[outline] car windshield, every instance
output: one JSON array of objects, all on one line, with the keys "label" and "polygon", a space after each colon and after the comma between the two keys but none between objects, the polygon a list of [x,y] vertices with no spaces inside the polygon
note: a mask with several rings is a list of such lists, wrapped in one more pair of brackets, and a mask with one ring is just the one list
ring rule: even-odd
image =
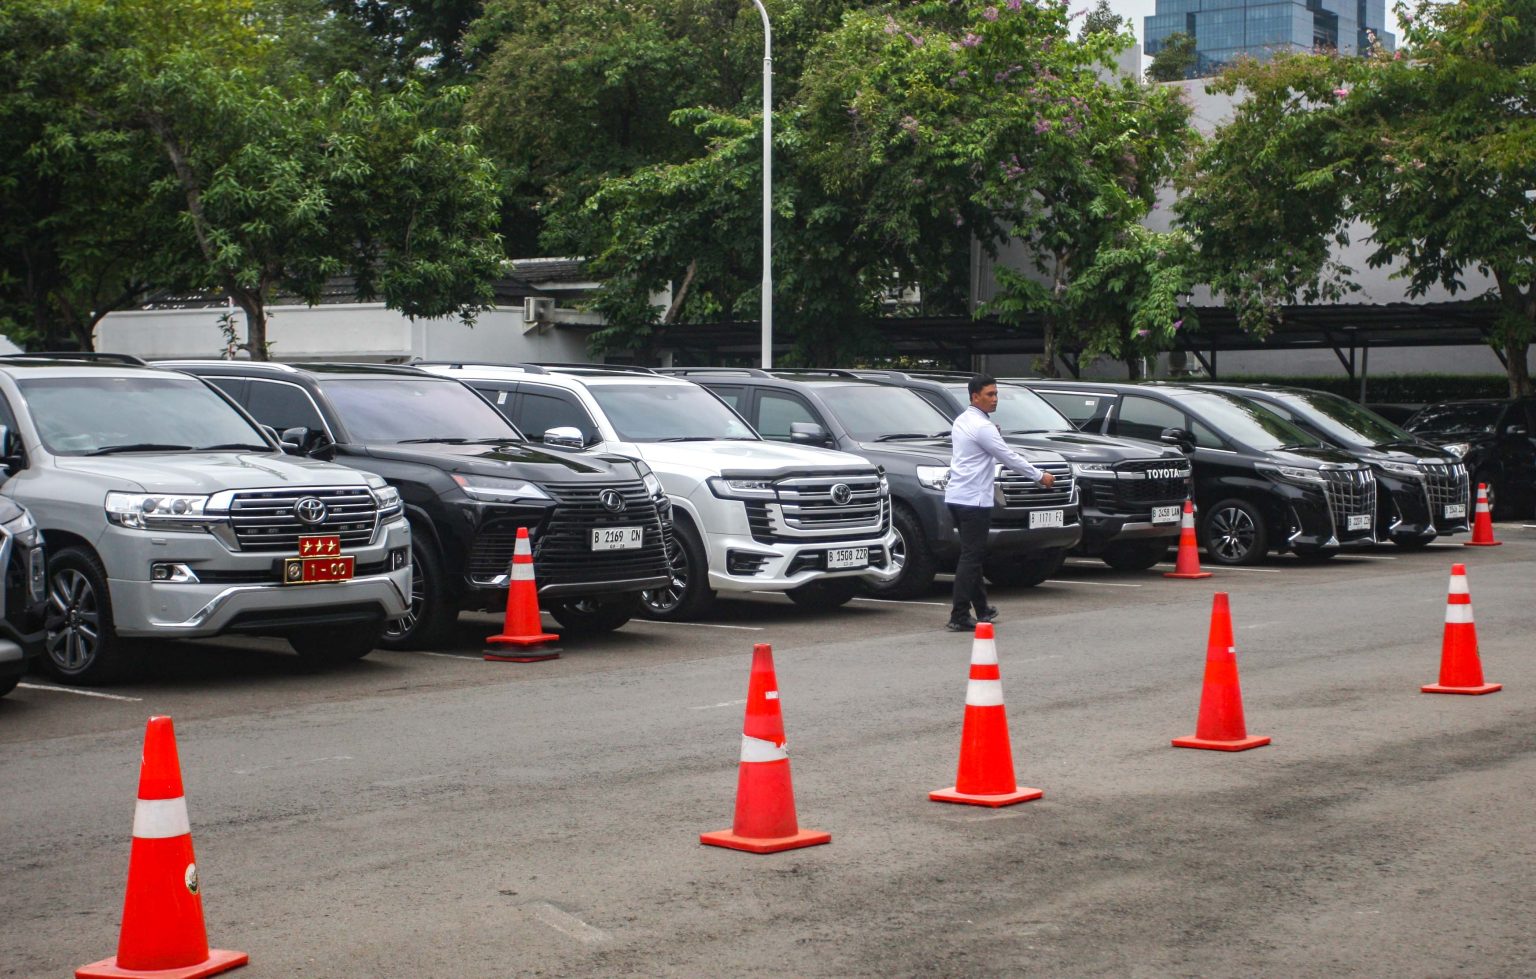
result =
[{"label": "car windshield", "polygon": [[1296,413],[1330,439],[1342,445],[1353,446],[1378,446],[1394,442],[1413,441],[1413,436],[1388,420],[1338,395],[1318,393],[1314,394],[1284,394],[1278,396]]},{"label": "car windshield", "polygon": [[1494,432],[1504,405],[1496,402],[1464,402],[1433,405],[1420,410],[1405,423],[1405,428],[1410,432],[1435,432],[1476,434]]},{"label": "car windshield", "polygon": [[398,376],[323,380],[320,384],[354,442],[441,442],[522,441],[521,435],[498,411],[473,391],[456,381]]},{"label": "car windshield", "polygon": [[756,432],[712,393],[694,384],[628,383],[622,384],[592,384],[589,389],[622,440],[635,442],[729,440],[757,440]]},{"label": "car windshield", "polygon": [[46,449],[54,455],[80,455],[143,451],[248,451],[277,452],[260,429],[202,381],[183,375],[157,371],[131,376],[37,377],[18,382],[35,426]]},{"label": "car windshield", "polygon": [[907,437],[922,438],[949,435],[952,425],[947,417],[913,391],[903,388],[873,384],[848,384],[844,385],[827,385],[817,389],[824,401],[855,440],[863,441],[889,440]]},{"label": "car windshield", "polygon": [[[1018,385],[998,384],[998,406],[991,419],[1005,435],[1029,432],[1073,431],[1076,427],[1060,411],[1033,391]],[[949,390],[963,404],[971,403],[967,384],[949,385]]]},{"label": "car windshield", "polygon": [[1179,403],[1199,415],[1201,420],[1220,433],[1235,441],[1261,451],[1292,447],[1316,446],[1322,443],[1315,437],[1262,405],[1220,391],[1179,391],[1175,396]]}]

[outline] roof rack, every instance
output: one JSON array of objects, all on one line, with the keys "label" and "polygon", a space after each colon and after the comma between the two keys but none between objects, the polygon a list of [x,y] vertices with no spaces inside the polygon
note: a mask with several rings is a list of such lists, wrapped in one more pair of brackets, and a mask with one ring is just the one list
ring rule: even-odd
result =
[{"label": "roof rack", "polygon": [[862,379],[859,374],[852,370],[829,368],[776,368],[771,372],[776,375],[795,375],[808,376],[839,377],[853,379]]},{"label": "roof rack", "polygon": [[565,373],[592,373],[596,374],[613,373],[627,373],[632,374],[655,375],[659,372],[655,369],[637,365],[609,364],[592,364],[549,362],[539,362],[537,366]]},{"label": "roof rack", "polygon": [[655,369],[656,373],[675,376],[687,376],[695,374],[708,375],[734,375],[760,377],[769,377],[774,376],[769,372],[758,368],[744,367],[673,367]]},{"label": "roof rack", "polygon": [[438,366],[453,368],[478,367],[492,367],[501,369],[514,370],[532,374],[545,374],[550,373],[541,365],[526,363],[514,363],[462,360],[428,360],[417,358],[413,358],[404,365],[415,367]]},{"label": "roof rack", "polygon": [[220,358],[165,358],[152,361],[151,366],[177,368],[182,365],[224,365],[246,367],[252,366],[297,373],[299,369],[287,363],[268,361],[234,360]]},{"label": "roof rack", "polygon": [[95,361],[117,363],[133,366],[150,366],[146,361],[134,355],[117,353],[89,351],[39,351],[35,352],[22,352],[0,355],[0,359],[9,360],[56,360]]}]

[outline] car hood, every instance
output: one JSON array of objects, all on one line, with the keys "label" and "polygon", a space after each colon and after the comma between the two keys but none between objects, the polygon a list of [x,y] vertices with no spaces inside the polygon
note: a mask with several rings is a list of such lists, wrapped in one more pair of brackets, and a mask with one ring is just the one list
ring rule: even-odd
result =
[{"label": "car hood", "polygon": [[863,458],[841,451],[769,441],[714,440],[708,441],[627,443],[619,451],[638,456],[658,471],[685,469],[713,472],[729,471],[736,473],[756,471],[810,470],[845,471],[851,467],[866,467],[869,463]]},{"label": "car hood", "polygon": [[1360,464],[1360,460],[1357,456],[1339,449],[1324,447],[1310,447],[1279,450],[1271,450],[1264,453],[1270,461],[1283,465],[1294,465],[1306,468],[1318,468],[1323,464]]},{"label": "car hood", "polygon": [[1412,433],[1423,441],[1438,445],[1461,443],[1477,444],[1490,442],[1493,438],[1490,433],[1482,432],[1454,431],[1423,430]]},{"label": "car hood", "polygon": [[1184,455],[1173,447],[1160,448],[1147,443],[1139,443],[1119,440],[1111,437],[1075,431],[1063,431],[1008,435],[1004,438],[1010,445],[1024,449],[1033,448],[1055,451],[1070,461],[1083,462],[1109,462],[1142,461],[1164,459],[1183,461]]},{"label": "car hood", "polygon": [[503,443],[458,445],[445,443],[373,444],[366,447],[367,454],[375,458],[433,466],[447,471],[504,477],[509,475],[536,480],[557,480],[586,476],[637,478],[633,462],[620,456],[575,450],[568,453],[543,449],[530,443],[511,441]]},{"label": "car hood", "polygon": [[333,463],[291,457],[278,453],[192,452],[164,453],[147,452],[95,457],[55,457],[55,469],[94,477],[115,488],[162,493],[210,494],[218,491],[291,486],[354,486],[366,483],[361,473]]},{"label": "car hood", "polygon": [[1356,453],[1362,458],[1374,460],[1386,460],[1409,463],[1421,461],[1442,464],[1454,463],[1461,460],[1453,453],[1427,441],[1399,441],[1386,443],[1363,449]]}]

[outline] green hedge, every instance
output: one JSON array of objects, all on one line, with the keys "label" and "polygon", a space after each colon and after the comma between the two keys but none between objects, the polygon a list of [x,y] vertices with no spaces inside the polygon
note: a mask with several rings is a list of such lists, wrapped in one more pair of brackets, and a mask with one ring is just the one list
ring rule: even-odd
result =
[{"label": "green hedge", "polygon": [[[1412,405],[1422,405],[1445,401],[1491,398],[1499,399],[1508,397],[1509,385],[1506,375],[1397,374],[1393,375],[1368,375],[1366,389],[1366,401],[1370,403]],[[1359,379],[1352,381],[1346,376],[1241,375],[1222,373],[1217,380],[1227,383],[1265,383],[1307,388],[1332,392],[1351,399],[1359,398]]]}]

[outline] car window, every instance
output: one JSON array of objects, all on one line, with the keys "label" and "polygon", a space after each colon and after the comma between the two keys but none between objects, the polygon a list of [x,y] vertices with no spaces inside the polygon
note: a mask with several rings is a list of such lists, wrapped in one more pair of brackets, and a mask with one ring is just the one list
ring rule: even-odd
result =
[{"label": "car window", "polygon": [[1204,424],[1197,420],[1191,420],[1191,431],[1196,445],[1202,448],[1221,449],[1226,447],[1223,439],[1214,431]]},{"label": "car window", "polygon": [[516,390],[515,386],[475,382],[470,385],[494,405],[502,414],[510,419],[514,406]]},{"label": "car window", "polygon": [[1494,432],[1504,405],[1497,402],[1464,402],[1432,405],[1422,409],[1410,418],[1404,427],[1410,432],[1434,432],[1480,434]]},{"label": "car window", "polygon": [[910,389],[872,384],[823,386],[819,391],[821,398],[849,435],[860,441],[872,441],[895,435],[930,437],[948,435],[952,427],[951,420]]},{"label": "car window", "polygon": [[542,442],[546,431],[553,428],[573,427],[581,432],[584,443],[597,441],[597,427],[583,406],[568,392],[556,389],[533,390],[526,382],[521,388],[521,397],[512,416],[515,424],[531,441]]},{"label": "car window", "polygon": [[245,378],[218,376],[219,377],[203,377],[205,381],[225,393],[243,407],[248,407],[246,401],[249,385]]},{"label": "car window", "polygon": [[1098,395],[1061,391],[1042,391],[1037,393],[1060,412],[1078,428],[1088,430],[1095,430],[1098,425],[1094,424],[1106,414],[1113,399]]},{"label": "car window", "polygon": [[471,389],[455,381],[396,376],[364,379],[354,378],[325,380],[320,384],[351,438],[359,442],[468,441],[521,440],[520,433],[494,408]]},{"label": "car window", "polygon": [[1316,446],[1323,443],[1318,437],[1287,421],[1264,405],[1224,392],[1190,389],[1180,389],[1170,393],[1181,407],[1199,415],[1226,439],[1233,440],[1260,451],[1292,447]]},{"label": "car window", "polygon": [[692,384],[639,383],[603,384],[591,386],[590,391],[621,438],[627,441],[644,442],[727,439],[757,440],[749,425],[705,388]]},{"label": "car window", "polygon": [[958,415],[960,409],[947,393],[924,389],[914,389],[922,398],[946,416],[952,420]]},{"label": "car window", "polygon": [[1337,395],[1324,393],[1308,394],[1286,394],[1281,396],[1294,411],[1294,417],[1266,400],[1265,406],[1308,429],[1319,433],[1328,440],[1344,445],[1380,445],[1412,439],[1411,435],[1398,426],[1353,402]]},{"label": "car window", "polygon": [[247,410],[262,423],[270,426],[280,433],[291,428],[301,428],[315,432],[326,432],[327,428],[310,396],[298,385],[286,382],[251,379],[245,403]]},{"label": "car window", "polygon": [[39,377],[18,382],[34,424],[47,450],[56,455],[81,455],[111,451],[134,451],[133,446],[165,446],[157,451],[210,448],[217,446],[259,446],[262,451],[273,451],[264,434],[229,403],[196,378],[157,371],[130,377]]},{"label": "car window", "polygon": [[1128,394],[1123,399],[1111,433],[1117,436],[1158,441],[1166,428],[1187,428],[1184,413],[1177,408],[1149,398]]},{"label": "car window", "polygon": [[758,431],[764,438],[782,441],[790,441],[790,425],[794,423],[810,423],[824,425],[821,419],[810,408],[808,404],[798,397],[771,391],[761,391],[758,400]]},{"label": "car window", "polygon": [[742,404],[744,391],[741,387],[733,386],[711,386],[707,389],[711,391],[738,413],[745,414]]},{"label": "car window", "polygon": [[[999,398],[997,410],[992,414],[992,420],[1004,434],[1017,434],[1071,430],[1076,426],[1053,404],[1027,388],[1017,384],[999,383],[998,388]],[[951,389],[963,404],[969,404],[968,385],[959,385]]]}]

